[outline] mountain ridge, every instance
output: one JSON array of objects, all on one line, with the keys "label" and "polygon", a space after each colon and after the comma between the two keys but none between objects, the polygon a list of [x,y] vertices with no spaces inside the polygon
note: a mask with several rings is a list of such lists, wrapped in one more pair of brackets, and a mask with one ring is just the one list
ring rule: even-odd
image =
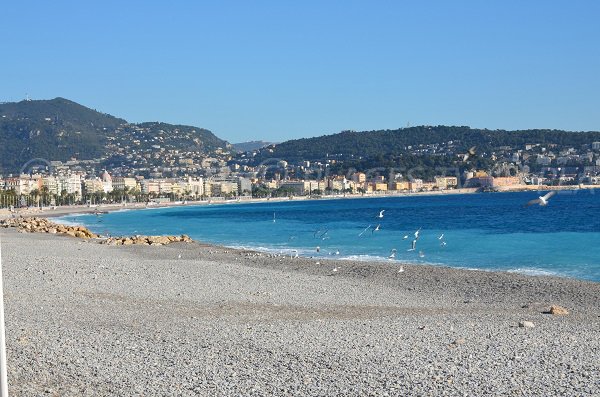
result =
[{"label": "mountain ridge", "polygon": [[[0,104],[0,173],[16,173],[24,163],[33,158],[64,161],[74,158],[87,159],[110,157],[117,154],[111,148],[110,142],[118,130],[122,134],[125,126],[135,126],[148,130],[147,139],[141,143],[141,147],[151,146],[156,142],[147,142],[155,139],[152,134],[158,131],[175,131],[184,130],[185,139],[175,139],[172,146],[175,150],[179,148],[187,150],[191,147],[209,153],[220,147],[228,147],[228,142],[219,138],[210,131],[199,127],[167,124],[159,122],[129,123],[124,119],[94,110],[62,97],[47,100],[26,100],[18,102],[6,102]],[[121,145],[133,145],[134,136],[120,135]],[[135,146],[140,147],[139,141]]]}]

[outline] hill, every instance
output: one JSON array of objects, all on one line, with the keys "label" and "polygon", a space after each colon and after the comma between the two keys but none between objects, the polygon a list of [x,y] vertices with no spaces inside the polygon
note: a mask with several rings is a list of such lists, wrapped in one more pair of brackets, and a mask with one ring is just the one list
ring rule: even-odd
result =
[{"label": "hill", "polygon": [[277,143],[258,140],[260,141],[252,141],[232,144],[233,149],[238,152],[245,152],[257,150]]},{"label": "hill", "polygon": [[555,145],[559,148],[566,147],[579,147],[600,140],[600,132],[574,132],[558,130],[544,130],[540,129],[511,131],[501,130],[473,129],[466,126],[421,126],[394,130],[381,130],[360,132],[352,131],[345,131],[336,134],[317,137],[292,140],[264,148],[256,157],[256,161],[263,161],[269,158],[279,158],[290,162],[305,160],[322,160],[326,158],[352,159],[413,153],[427,154],[461,152],[472,146],[477,146],[479,152],[488,152],[504,147],[518,149],[527,144]]},{"label": "hill", "polygon": [[[227,142],[218,138],[208,130],[190,126],[180,126],[157,122],[153,123],[129,124],[126,120],[93,110],[64,98],[57,98],[50,100],[39,100],[0,104],[0,173],[15,173],[29,160],[36,158],[64,161],[74,158],[81,159],[90,159],[120,157],[126,148],[151,149],[161,145],[163,151],[166,146],[172,150],[194,148],[199,151],[210,153],[219,147],[227,147]],[[166,139],[168,145],[163,144]]]}]

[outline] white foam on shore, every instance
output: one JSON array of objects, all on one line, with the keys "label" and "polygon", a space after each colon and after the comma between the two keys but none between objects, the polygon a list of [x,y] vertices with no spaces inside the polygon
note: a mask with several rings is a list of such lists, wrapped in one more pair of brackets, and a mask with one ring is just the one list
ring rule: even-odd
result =
[{"label": "white foam on shore", "polygon": [[64,217],[58,217],[51,220],[55,223],[67,226],[82,226],[82,223],[80,222],[71,221],[64,219],[62,218]]},{"label": "white foam on shore", "polygon": [[564,277],[568,277],[568,276],[560,273],[538,268],[517,268],[515,269],[503,270],[509,273],[516,273],[535,276],[545,276]]}]

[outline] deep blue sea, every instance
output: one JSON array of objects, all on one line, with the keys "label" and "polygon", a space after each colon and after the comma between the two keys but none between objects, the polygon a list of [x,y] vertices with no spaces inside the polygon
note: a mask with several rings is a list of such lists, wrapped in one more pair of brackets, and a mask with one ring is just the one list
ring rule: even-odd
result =
[{"label": "deep blue sea", "polygon": [[[424,263],[466,268],[513,271],[531,274],[549,274],[600,281],[600,192],[580,190],[558,192],[546,207],[535,206],[524,208],[523,204],[538,196],[538,192],[491,193],[460,195],[391,197],[381,198],[300,200],[281,202],[200,205],[196,206],[118,211],[102,215],[81,215],[62,217],[63,221],[83,224],[99,234],[124,235],[188,234],[196,240],[228,246],[251,248],[304,256],[359,259],[374,259],[404,263]],[[409,252],[416,230],[420,230],[415,250]],[[381,210],[385,210],[382,218],[377,217]],[[395,258],[388,258],[395,249]]]}]

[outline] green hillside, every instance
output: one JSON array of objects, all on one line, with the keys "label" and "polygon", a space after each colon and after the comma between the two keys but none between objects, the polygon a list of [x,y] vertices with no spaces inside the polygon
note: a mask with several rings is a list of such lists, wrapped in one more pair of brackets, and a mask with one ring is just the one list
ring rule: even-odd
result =
[{"label": "green hillside", "polygon": [[[170,148],[187,150],[191,147],[207,152],[211,152],[218,147],[226,147],[227,142],[220,139],[209,131],[198,127],[178,126],[162,123],[129,124],[124,120],[86,107],[64,98],[56,98],[51,100],[39,100],[0,104],[0,173],[15,173],[28,161],[35,158],[64,161],[72,158],[83,159],[91,159],[103,157],[109,158],[116,154],[110,143],[117,135],[122,149],[133,147],[132,140],[140,138],[130,133],[132,126],[138,126],[136,133],[145,132],[150,136],[161,130],[170,142]],[[181,131],[186,139],[181,139]]]}]

